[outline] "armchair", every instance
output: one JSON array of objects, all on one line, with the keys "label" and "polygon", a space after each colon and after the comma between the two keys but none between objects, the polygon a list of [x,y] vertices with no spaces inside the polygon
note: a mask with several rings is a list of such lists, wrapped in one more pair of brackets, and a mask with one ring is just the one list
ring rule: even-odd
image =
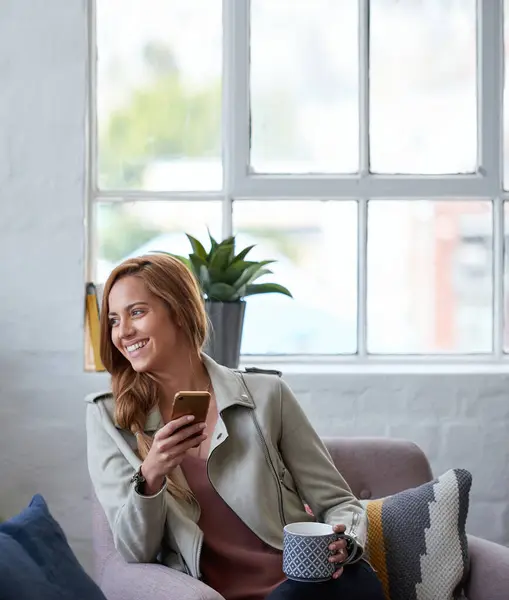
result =
[{"label": "armchair", "polygon": [[[383,497],[423,483],[433,478],[428,460],[419,447],[409,441],[377,438],[325,438],[325,442],[336,465],[360,499]],[[93,500],[93,540],[96,572],[95,579],[109,600],[224,600],[222,596],[203,583],[189,576],[160,565],[150,564],[128,564],[120,556],[114,547],[112,535],[102,509],[94,495]],[[467,590],[467,600],[506,600],[509,587],[509,548],[469,535],[469,548],[471,559],[471,566]]]}]

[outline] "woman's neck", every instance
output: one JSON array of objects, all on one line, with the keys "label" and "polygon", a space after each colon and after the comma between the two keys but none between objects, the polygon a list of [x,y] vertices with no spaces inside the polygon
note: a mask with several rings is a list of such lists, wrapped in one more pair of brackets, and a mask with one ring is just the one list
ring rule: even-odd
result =
[{"label": "woman's neck", "polygon": [[164,373],[160,373],[154,374],[160,386],[163,396],[160,405],[169,406],[173,405],[173,398],[177,392],[184,391],[204,390],[209,387],[210,381],[208,373],[199,355],[193,355],[187,352],[183,352],[173,358]]}]

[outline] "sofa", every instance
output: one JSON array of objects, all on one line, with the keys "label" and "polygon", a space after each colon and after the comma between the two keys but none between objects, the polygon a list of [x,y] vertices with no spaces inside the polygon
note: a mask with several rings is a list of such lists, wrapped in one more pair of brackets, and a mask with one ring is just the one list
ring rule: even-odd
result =
[{"label": "sofa", "polygon": [[[420,448],[409,441],[377,438],[326,438],[324,440],[337,467],[345,477],[357,497],[365,500],[384,497],[422,484],[432,479],[432,473],[428,460]],[[102,508],[94,497],[93,504],[93,536],[95,567],[95,580],[109,600],[222,600],[222,596],[203,583],[184,574],[156,564],[127,564],[115,550],[111,533]],[[507,600],[509,596],[509,548],[469,535],[470,570],[466,590],[468,600]]]}]

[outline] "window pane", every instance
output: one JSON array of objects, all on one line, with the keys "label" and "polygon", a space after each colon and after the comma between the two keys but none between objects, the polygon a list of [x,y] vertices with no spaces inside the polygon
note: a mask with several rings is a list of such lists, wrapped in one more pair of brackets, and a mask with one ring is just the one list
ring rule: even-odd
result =
[{"label": "window pane", "polygon": [[368,351],[375,353],[463,353],[488,352],[492,351],[492,211],[490,202],[428,201],[370,201],[368,218]]},{"label": "window pane", "polygon": [[509,190],[509,91],[508,87],[509,75],[508,63],[509,57],[509,0],[505,0],[504,5],[504,66],[505,70],[504,87],[504,105],[503,109],[504,113],[504,188]]},{"label": "window pane", "polygon": [[277,294],[248,296],[242,344],[242,354],[323,354],[354,353],[356,349],[357,273],[357,206],[355,202],[314,201],[239,201],[234,204],[234,222],[238,249],[253,244],[258,244],[248,256],[256,260],[275,259],[276,263],[270,266],[274,273],[259,280],[273,281],[286,286],[293,293],[293,299]]},{"label": "window pane", "polygon": [[187,256],[191,249],[184,232],[190,233],[202,240],[208,239],[207,226],[213,235],[221,237],[221,203],[211,201],[139,202],[125,203],[99,203],[96,208],[97,240],[96,282],[100,283],[104,282],[113,268],[127,258],[141,255],[151,251],[166,251]]},{"label": "window pane", "polygon": [[222,184],[221,149],[221,59],[222,31],[221,0],[97,0],[98,71],[97,107],[98,119],[99,187],[103,189],[135,189],[161,191],[218,190]]},{"label": "window pane", "polygon": [[504,309],[504,352],[509,353],[509,205],[506,201],[504,205],[504,294],[505,300]]},{"label": "window pane", "polygon": [[477,165],[476,33],[476,0],[371,0],[370,25],[370,114],[371,171],[379,173],[449,174],[475,172]]},{"label": "window pane", "polygon": [[251,0],[251,109],[252,115],[251,164],[254,171],[261,173],[352,173],[358,171],[358,38],[357,1],[317,0],[310,2],[296,2],[292,0]]}]

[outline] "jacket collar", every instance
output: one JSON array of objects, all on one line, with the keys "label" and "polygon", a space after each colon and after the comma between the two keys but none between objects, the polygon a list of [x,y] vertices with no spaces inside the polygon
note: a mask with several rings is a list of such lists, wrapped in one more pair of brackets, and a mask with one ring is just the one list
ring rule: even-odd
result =
[{"label": "jacket collar", "polygon": [[[201,356],[205,367],[211,380],[216,399],[218,413],[220,414],[228,408],[234,405],[241,405],[250,408],[254,408],[254,403],[248,390],[240,373],[219,364],[203,352]],[[153,432],[158,430],[163,424],[162,418],[158,407],[156,407],[148,414],[144,428],[145,432]]]}]

